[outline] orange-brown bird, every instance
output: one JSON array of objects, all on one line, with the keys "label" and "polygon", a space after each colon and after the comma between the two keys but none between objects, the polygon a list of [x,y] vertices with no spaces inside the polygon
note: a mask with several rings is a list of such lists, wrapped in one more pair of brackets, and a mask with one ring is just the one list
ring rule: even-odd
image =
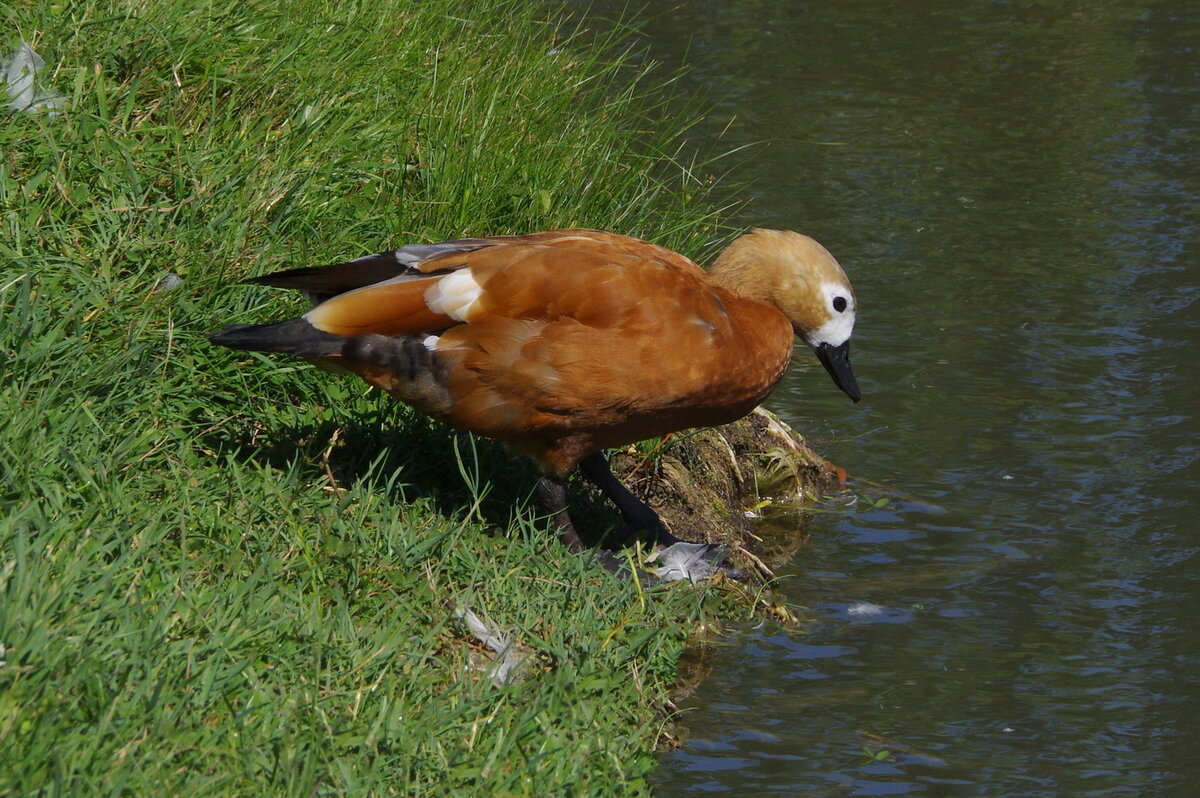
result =
[{"label": "orange-brown bird", "polygon": [[316,305],[301,317],[271,324],[230,326],[211,335],[212,342],[235,349],[288,353],[345,369],[417,409],[452,426],[502,441],[511,451],[532,457],[542,472],[537,493],[565,545],[575,552],[584,549],[567,513],[566,479],[577,467],[614,502],[631,530],[645,530],[661,549],[680,541],[662,525],[656,513],[630,493],[610,471],[602,450],[689,428],[725,424],[744,416],[763,401],[785,373],[797,335],[811,347],[837,385],[856,402],[861,397],[847,354],[857,309],[854,293],[839,263],[816,240],[794,232],[758,229],[731,242],[707,272],[684,256],[663,247],[623,235],[580,229],[565,229],[515,236],[484,237],[414,245],[332,266],[294,269],[251,279],[251,283],[306,291]]}]

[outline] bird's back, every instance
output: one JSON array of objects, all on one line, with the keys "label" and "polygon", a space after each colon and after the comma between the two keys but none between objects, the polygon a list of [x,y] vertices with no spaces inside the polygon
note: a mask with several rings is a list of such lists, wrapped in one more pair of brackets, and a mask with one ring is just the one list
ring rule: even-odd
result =
[{"label": "bird's back", "polygon": [[[542,461],[547,471],[570,469],[579,454],[683,429],[734,420],[763,400],[785,370],[793,340],[791,324],[777,309],[710,285],[704,271],[679,253],[630,237],[585,230],[558,230],[524,236],[474,239],[412,247],[323,270],[299,270],[293,280],[287,271],[258,281],[331,296],[303,317],[325,342],[307,355],[353,371],[372,384],[457,427],[502,440]],[[374,355],[350,356],[329,342],[341,338],[374,343]]]}]

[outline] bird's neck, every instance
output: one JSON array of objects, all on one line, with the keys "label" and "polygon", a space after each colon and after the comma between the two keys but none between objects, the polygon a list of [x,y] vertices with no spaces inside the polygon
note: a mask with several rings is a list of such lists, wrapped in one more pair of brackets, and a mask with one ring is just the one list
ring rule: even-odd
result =
[{"label": "bird's neck", "polygon": [[755,301],[770,303],[772,298],[770,290],[761,278],[757,264],[740,251],[731,247],[722,252],[708,270],[708,282],[715,287],[722,288],[739,297]]}]

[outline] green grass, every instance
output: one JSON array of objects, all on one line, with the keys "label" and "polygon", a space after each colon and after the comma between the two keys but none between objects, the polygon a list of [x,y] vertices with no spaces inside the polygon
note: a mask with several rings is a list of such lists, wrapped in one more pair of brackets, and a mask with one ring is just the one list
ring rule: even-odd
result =
[{"label": "green grass", "polygon": [[[564,552],[526,511],[533,472],[486,445],[472,446],[364,388],[285,359],[241,355],[209,346],[203,335],[227,322],[261,321],[297,311],[296,300],[233,282],[274,269],[342,260],[411,241],[587,224],[637,234],[696,253],[717,228],[704,190],[673,149],[682,123],[662,120],[668,85],[651,78],[592,33],[566,36],[526,2],[355,2],[210,0],[0,4],[5,31],[28,40],[50,65],[40,83],[69,97],[62,116],[12,114],[0,125],[0,795],[633,794],[645,791],[664,701],[687,630],[725,607],[714,594],[685,588],[645,593]],[[496,688],[478,666],[479,648],[453,611],[467,605],[509,631],[531,652],[523,681]],[[168,271],[183,276],[182,288],[152,292]]]}]

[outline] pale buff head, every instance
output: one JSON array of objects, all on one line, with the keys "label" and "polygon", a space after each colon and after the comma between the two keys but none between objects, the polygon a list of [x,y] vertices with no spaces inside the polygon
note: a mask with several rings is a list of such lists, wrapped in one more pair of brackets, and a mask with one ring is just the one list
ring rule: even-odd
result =
[{"label": "pale buff head", "polygon": [[856,401],[860,394],[849,366],[848,345],[856,319],[856,299],[852,288],[841,266],[824,247],[812,238],[792,231],[755,229],[735,240],[720,254],[710,270],[712,282],[747,298],[774,305],[790,320],[796,333],[812,348],[838,385]]}]

